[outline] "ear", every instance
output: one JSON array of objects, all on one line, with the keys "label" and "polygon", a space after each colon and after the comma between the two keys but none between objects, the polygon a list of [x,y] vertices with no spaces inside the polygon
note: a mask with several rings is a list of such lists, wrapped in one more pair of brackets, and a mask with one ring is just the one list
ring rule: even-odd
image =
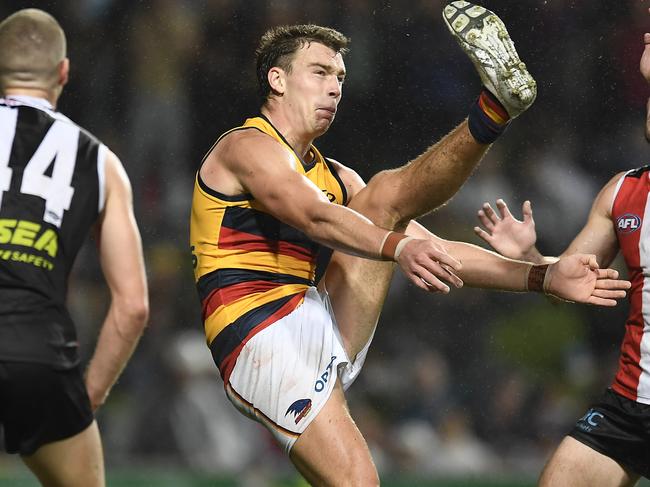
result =
[{"label": "ear", "polygon": [[280,96],[284,94],[286,87],[286,75],[285,71],[281,68],[277,67],[272,67],[269,71],[267,76],[268,82],[273,93]]},{"label": "ear", "polygon": [[69,58],[66,57],[59,63],[58,68],[58,84],[62,87],[66,85],[68,81],[69,77],[69,71],[70,67]]}]

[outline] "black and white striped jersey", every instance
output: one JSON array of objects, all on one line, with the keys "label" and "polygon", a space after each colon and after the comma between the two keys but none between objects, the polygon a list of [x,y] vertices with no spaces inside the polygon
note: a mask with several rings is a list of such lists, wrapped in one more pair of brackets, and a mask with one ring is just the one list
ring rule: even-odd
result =
[{"label": "black and white striped jersey", "polygon": [[93,136],[58,112],[44,99],[21,96],[0,98],[0,360],[37,362],[68,368],[79,362],[76,331],[65,305],[69,273],[78,252],[104,205],[104,168],[107,149]]}]

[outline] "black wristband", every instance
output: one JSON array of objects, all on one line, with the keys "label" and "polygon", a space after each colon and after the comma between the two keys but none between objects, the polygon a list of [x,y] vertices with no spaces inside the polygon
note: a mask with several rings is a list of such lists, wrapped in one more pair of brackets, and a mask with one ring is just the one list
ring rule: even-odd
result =
[{"label": "black wristband", "polygon": [[544,284],[545,278],[550,264],[544,264],[542,265],[532,265],[529,269],[526,281],[527,286],[526,289],[527,291],[540,292],[545,293]]}]

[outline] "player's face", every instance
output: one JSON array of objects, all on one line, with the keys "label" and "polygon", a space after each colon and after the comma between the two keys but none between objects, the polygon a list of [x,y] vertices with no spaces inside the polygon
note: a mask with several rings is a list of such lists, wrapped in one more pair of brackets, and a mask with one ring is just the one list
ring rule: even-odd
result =
[{"label": "player's face", "polygon": [[285,101],[298,116],[304,129],[316,137],[325,133],[333,121],[341,98],[343,81],[345,76],[345,67],[341,54],[335,52],[322,44],[312,42],[302,47],[295,55],[290,72],[286,74],[286,80],[287,86],[284,95]]}]

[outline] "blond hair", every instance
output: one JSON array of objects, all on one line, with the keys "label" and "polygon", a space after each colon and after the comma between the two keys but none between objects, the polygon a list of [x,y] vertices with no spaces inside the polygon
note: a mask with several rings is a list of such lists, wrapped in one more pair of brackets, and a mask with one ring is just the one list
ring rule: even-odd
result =
[{"label": "blond hair", "polygon": [[0,89],[13,88],[37,88],[49,90],[55,88],[59,81],[58,72],[59,64],[66,58],[66,40],[64,32],[58,22],[50,14],[38,9],[23,9],[11,15],[0,23]]}]

